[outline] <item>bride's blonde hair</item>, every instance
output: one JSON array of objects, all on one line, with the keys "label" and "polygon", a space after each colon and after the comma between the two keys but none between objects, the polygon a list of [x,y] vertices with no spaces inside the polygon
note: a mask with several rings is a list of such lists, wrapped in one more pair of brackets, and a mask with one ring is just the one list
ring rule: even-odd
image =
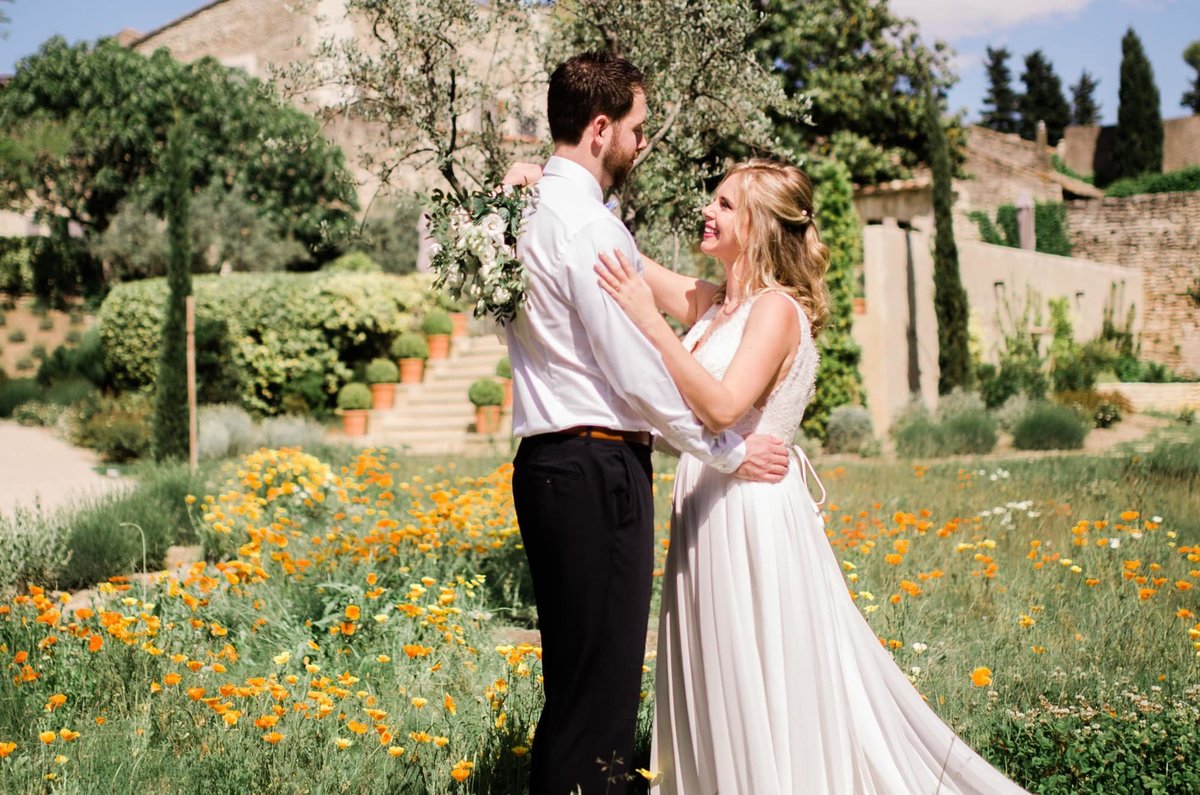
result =
[{"label": "bride's blonde hair", "polygon": [[[829,296],[825,278],[829,263],[829,248],[822,242],[814,219],[812,183],[806,174],[795,166],[763,158],[754,158],[731,167],[724,180],[739,175],[736,237],[742,249],[734,268],[742,268],[741,282],[747,296],[768,289],[780,289],[793,296],[803,309],[810,322],[812,335],[815,339],[828,322]],[[721,285],[718,301],[724,301],[727,285]]]}]

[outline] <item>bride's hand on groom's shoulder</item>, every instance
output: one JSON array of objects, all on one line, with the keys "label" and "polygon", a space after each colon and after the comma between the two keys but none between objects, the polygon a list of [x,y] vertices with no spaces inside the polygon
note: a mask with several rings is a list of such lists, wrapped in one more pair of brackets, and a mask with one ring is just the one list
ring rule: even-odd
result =
[{"label": "bride's hand on groom's shoulder", "polygon": [[598,276],[600,285],[616,302],[638,328],[649,335],[662,320],[657,308],[653,292],[643,276],[637,272],[623,252],[617,249],[612,257],[603,253],[599,254],[600,263],[595,265],[594,269]]},{"label": "bride's hand on groom's shoulder", "polygon": [[502,180],[502,185],[525,186],[531,186],[540,180],[543,174],[542,167],[534,163],[516,162],[508,170]]},{"label": "bride's hand on groom's shoulder", "polygon": [[742,464],[734,473],[737,477],[748,480],[771,483],[778,483],[786,476],[790,462],[788,448],[786,444],[778,438],[763,434],[753,434],[745,439],[746,449],[746,456]]}]

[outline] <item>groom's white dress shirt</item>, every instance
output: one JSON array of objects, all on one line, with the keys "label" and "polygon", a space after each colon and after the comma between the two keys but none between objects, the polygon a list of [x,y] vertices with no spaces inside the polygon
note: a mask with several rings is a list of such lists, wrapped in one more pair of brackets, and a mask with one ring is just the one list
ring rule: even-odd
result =
[{"label": "groom's white dress shirt", "polygon": [[621,249],[640,271],[642,266],[632,235],[604,204],[602,190],[594,176],[578,164],[563,158],[551,157],[538,184],[539,200],[536,210],[527,220],[517,244],[517,255],[527,272],[526,304],[506,329],[514,385],[513,434],[519,438],[586,425],[629,431],[654,430],[679,451],[688,452],[722,472],[734,472],[746,455],[742,438],[730,432],[712,435],[694,416],[671,379],[660,354],[599,285],[594,269],[599,254]]}]

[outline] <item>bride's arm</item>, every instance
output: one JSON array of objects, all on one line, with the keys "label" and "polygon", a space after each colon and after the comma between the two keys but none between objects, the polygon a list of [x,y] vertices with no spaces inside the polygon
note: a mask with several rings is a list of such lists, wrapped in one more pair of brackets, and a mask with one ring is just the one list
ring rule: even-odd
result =
[{"label": "bride's arm", "polygon": [[[644,276],[654,295],[655,303],[659,310],[688,326],[693,325],[711,305],[718,288],[715,284],[696,278],[687,277],[667,269],[643,253],[639,252],[645,269]],[[516,186],[533,186],[542,176],[542,167],[536,164],[518,161],[510,166],[501,183]]]},{"label": "bride's arm", "polygon": [[657,309],[647,282],[639,276],[622,254],[617,253],[617,263],[601,254],[602,264],[596,267],[601,285],[617,302],[662,355],[669,372],[688,404],[704,424],[715,433],[728,428],[765,396],[790,353],[796,350],[799,340],[800,326],[792,300],[778,293],[769,293],[760,297],[752,308],[738,348],[722,380],[717,381],[686,349]]}]

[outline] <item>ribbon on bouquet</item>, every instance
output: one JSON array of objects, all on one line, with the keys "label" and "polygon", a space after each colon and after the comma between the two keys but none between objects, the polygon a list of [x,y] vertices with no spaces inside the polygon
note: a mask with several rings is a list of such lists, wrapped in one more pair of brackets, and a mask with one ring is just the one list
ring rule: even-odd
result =
[{"label": "ribbon on bouquet", "polygon": [[814,508],[817,514],[821,514],[821,506],[825,503],[827,496],[826,490],[815,468],[802,448],[798,445],[793,445],[790,451],[800,467],[801,477],[811,498],[811,487],[809,479],[810,474],[820,490],[821,496],[819,500],[814,500]]}]

